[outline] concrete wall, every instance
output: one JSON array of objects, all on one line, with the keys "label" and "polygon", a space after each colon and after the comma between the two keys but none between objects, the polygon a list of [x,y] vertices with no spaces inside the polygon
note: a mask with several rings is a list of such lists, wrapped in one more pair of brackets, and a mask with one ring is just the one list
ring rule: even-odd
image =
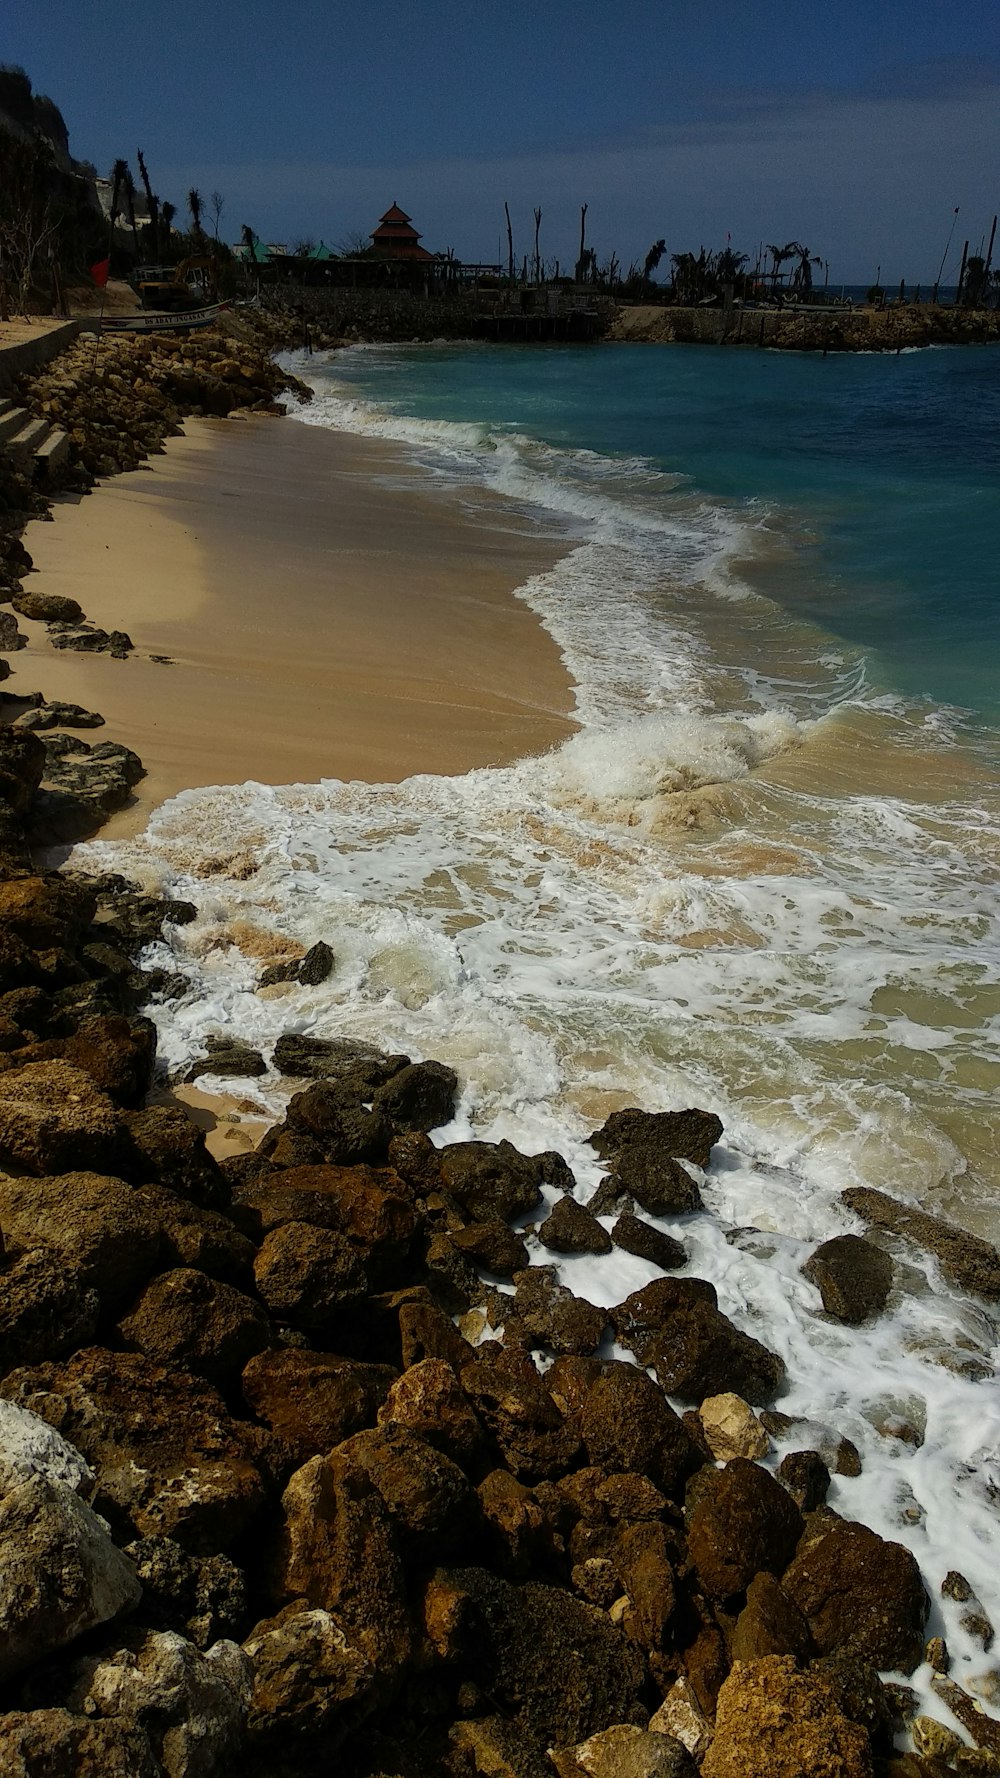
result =
[{"label": "concrete wall", "polygon": [[[14,326],[9,329],[0,324],[0,392],[6,393],[17,377],[36,370],[53,359],[75,339],[80,329],[80,323],[74,320],[54,323],[44,330],[17,337],[21,330]],[[8,343],[8,334],[13,336]]]}]

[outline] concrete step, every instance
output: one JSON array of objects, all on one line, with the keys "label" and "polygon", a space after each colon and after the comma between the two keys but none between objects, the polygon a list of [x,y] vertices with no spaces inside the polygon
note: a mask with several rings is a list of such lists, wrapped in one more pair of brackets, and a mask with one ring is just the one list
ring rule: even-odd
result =
[{"label": "concrete step", "polygon": [[51,428],[47,437],[39,446],[35,452],[36,476],[43,483],[51,476],[52,472],[63,464],[69,457],[71,445],[69,434],[58,428]]},{"label": "concrete step", "polygon": [[0,416],[9,412],[15,405],[12,399],[8,397],[0,397]]},{"label": "concrete step", "polygon": [[3,441],[10,456],[21,465],[26,465],[35,455],[50,433],[50,423],[45,419],[37,419],[22,412],[22,424],[20,430]]},{"label": "concrete step", "polygon": [[19,432],[30,417],[25,409],[16,406],[8,400],[5,404],[5,410],[0,415],[0,444],[5,443]]}]

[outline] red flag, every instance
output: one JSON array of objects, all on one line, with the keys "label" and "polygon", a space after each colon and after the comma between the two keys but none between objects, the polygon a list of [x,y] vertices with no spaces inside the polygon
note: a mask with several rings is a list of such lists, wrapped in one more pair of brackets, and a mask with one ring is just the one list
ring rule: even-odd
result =
[{"label": "red flag", "polygon": [[93,264],[89,269],[89,273],[96,285],[104,289],[108,281],[110,266],[110,259],[107,257]]}]

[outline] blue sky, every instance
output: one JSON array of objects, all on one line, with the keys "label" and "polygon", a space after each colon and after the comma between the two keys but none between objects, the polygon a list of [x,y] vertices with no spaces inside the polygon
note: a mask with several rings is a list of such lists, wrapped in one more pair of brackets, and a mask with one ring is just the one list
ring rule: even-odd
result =
[{"label": "blue sky", "polygon": [[243,0],[38,0],[4,9],[0,59],[20,63],[66,115],[72,151],[107,172],[114,158],[143,147],[156,191],[182,207],[190,185],[225,195],[223,232],[235,240],[244,221],[268,239],[324,238],[333,243],[368,232],[393,198],[410,211],[432,250],[452,246],[460,258],[495,258],[507,198],[519,254],[529,250],[534,205],[542,206],[542,253],[568,263],[575,257],[580,203],[588,202],[588,239],[603,261],[613,249],[626,265],[662,235],[671,251],[732,242],[753,254],[759,241],[801,239],[830,263],[831,282],[883,279],[934,280],[955,205],[961,206],[954,258],[968,234],[974,251],[1000,201],[1000,4],[992,0],[754,0],[490,0],[381,0],[377,6]]}]

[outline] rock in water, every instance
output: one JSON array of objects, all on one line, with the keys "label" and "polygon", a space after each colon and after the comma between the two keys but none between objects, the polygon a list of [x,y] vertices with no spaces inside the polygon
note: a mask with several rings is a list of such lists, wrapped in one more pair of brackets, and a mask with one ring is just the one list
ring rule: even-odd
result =
[{"label": "rock in water", "polygon": [[894,1270],[890,1256],[867,1240],[853,1235],[843,1235],[824,1242],[810,1256],[802,1268],[803,1273],[820,1290],[824,1311],[851,1325],[858,1325],[879,1313],[884,1306],[892,1286]]},{"label": "rock in water", "polygon": [[821,1655],[844,1649],[866,1656],[878,1670],[895,1669],[910,1674],[922,1659],[924,1630],[929,1604],[915,1559],[902,1545],[887,1542],[861,1523],[838,1522],[801,1544],[781,1583],[806,1619]]},{"label": "rock in water", "polygon": [[568,1194],[559,1199],[548,1217],[538,1230],[538,1237],[543,1246],[554,1252],[565,1254],[591,1253],[604,1255],[612,1251],[612,1240],[594,1215]]},{"label": "rock in water", "polygon": [[731,1392],[705,1398],[699,1410],[699,1416],[706,1441],[715,1459],[728,1462],[733,1457],[756,1459],[765,1456],[770,1448],[770,1438],[748,1404],[739,1396]]}]

